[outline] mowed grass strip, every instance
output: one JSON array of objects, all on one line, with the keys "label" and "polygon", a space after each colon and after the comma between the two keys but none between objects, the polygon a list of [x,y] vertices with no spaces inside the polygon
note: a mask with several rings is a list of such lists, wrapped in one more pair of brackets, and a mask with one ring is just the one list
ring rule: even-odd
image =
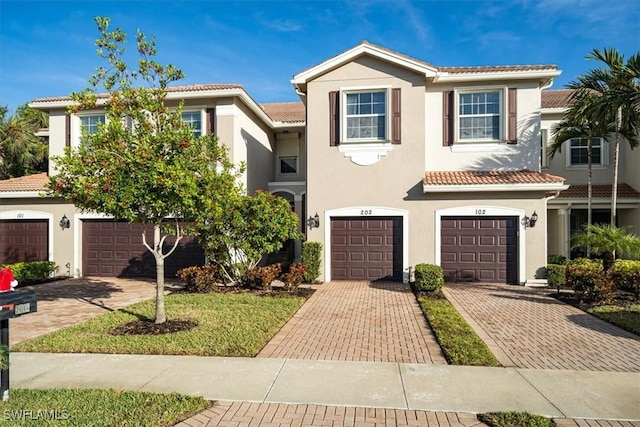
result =
[{"label": "mowed grass strip", "polygon": [[625,306],[611,305],[604,305],[590,308],[587,311],[591,314],[603,320],[619,327],[627,331],[640,335],[640,304],[630,304]]},{"label": "mowed grass strip", "polygon": [[492,427],[552,427],[556,425],[551,419],[526,412],[497,412],[491,413],[478,414],[477,419]]},{"label": "mowed grass strip", "polygon": [[448,363],[454,365],[487,366],[497,367],[502,366],[486,345],[458,312],[441,293],[433,295],[418,295],[418,301],[432,329]]},{"label": "mowed grass strip", "polygon": [[176,394],[158,394],[147,392],[86,389],[51,389],[45,390],[11,389],[9,400],[0,402],[0,412],[3,426],[20,426],[31,425],[64,427],[75,426],[172,426],[210,407],[212,403],[203,398]]},{"label": "mowed grass strip", "polygon": [[87,321],[13,346],[11,351],[37,352],[84,353],[133,354],[224,356],[255,356],[268,341],[293,315],[305,301],[304,297],[290,295],[260,296],[249,293],[211,293],[207,294],[172,294],[165,297],[167,318],[196,321],[197,326],[189,330],[160,335],[113,335],[110,331],[119,326],[137,319],[153,319],[155,300],[149,300],[91,319]]}]

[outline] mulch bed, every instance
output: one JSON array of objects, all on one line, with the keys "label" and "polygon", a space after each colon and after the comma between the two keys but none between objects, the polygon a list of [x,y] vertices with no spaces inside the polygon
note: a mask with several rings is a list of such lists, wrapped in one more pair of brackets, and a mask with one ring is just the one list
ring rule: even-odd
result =
[{"label": "mulch bed", "polygon": [[197,323],[190,320],[183,320],[171,319],[162,324],[156,324],[151,320],[138,320],[132,321],[113,329],[110,334],[117,336],[130,335],[160,335],[172,333],[189,330],[197,326]]},{"label": "mulch bed", "polygon": [[[574,292],[561,289],[560,293],[556,292],[550,293],[549,296],[557,299],[567,304],[571,305],[584,311],[599,305],[603,305],[600,303],[588,303],[577,297]],[[613,299],[607,302],[606,305],[612,305],[625,307],[636,302],[633,294],[628,292],[617,291]]]}]

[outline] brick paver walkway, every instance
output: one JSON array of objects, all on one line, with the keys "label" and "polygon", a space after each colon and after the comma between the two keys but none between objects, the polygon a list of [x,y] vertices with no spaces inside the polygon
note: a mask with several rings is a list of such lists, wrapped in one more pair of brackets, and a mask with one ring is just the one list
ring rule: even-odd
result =
[{"label": "brick paver walkway", "polygon": [[337,281],[323,284],[284,327],[259,353],[258,357],[329,360],[422,363],[446,364],[440,348],[419,307],[409,285],[391,282],[358,282]]},{"label": "brick paver walkway", "polygon": [[484,284],[451,284],[444,289],[448,297],[490,347],[503,365],[525,368],[633,372],[640,372],[640,337],[625,331],[548,296],[553,290],[504,285]]},{"label": "brick paver walkway", "polygon": [[[112,278],[105,279],[97,278],[82,278],[61,280],[47,283],[19,288],[32,290],[36,293],[37,301],[37,312],[29,314],[10,320],[10,344],[15,344],[83,321],[95,316],[127,306],[137,302],[155,297],[155,285],[152,281]],[[167,289],[172,286],[168,284]]]},{"label": "brick paver walkway", "polygon": [[486,426],[477,420],[475,414],[463,413],[439,412],[367,408],[341,407],[318,405],[250,403],[246,402],[217,402],[213,407],[183,422],[176,425],[176,427],[211,427],[215,426],[226,427],[248,426],[273,427],[316,426],[390,427],[420,426],[431,427],[441,427]]}]

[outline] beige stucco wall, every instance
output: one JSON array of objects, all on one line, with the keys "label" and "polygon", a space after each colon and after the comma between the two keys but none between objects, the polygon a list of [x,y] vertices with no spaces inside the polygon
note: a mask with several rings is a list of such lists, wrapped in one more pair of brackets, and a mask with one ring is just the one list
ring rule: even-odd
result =
[{"label": "beige stucco wall", "polygon": [[[543,194],[483,193],[440,196],[423,194],[421,181],[426,169],[445,170],[469,168],[476,162],[469,153],[451,153],[448,148],[442,148],[442,94],[426,86],[424,77],[400,68],[368,58],[360,58],[307,83],[307,185],[309,214],[318,212],[321,219],[320,227],[308,231],[308,240],[321,241],[326,248],[330,243],[326,238],[329,224],[325,217],[325,211],[358,207],[364,211],[371,210],[374,214],[382,208],[404,210],[408,218],[408,267],[420,262],[436,263],[436,210],[469,206],[517,209],[528,216],[536,210],[540,218],[536,228],[522,230],[521,238],[525,242],[522,257],[526,262],[522,270],[525,279],[534,277],[538,268],[545,266],[546,252],[546,207]],[[394,145],[388,154],[372,165],[362,166],[355,164],[335,147],[329,146],[329,92],[344,89],[379,87],[401,88],[402,134],[402,145]],[[533,150],[537,153],[539,140],[535,140],[535,151],[530,145],[536,137],[532,136],[521,148],[526,153],[516,155],[518,165],[537,165],[539,160],[531,161]],[[524,118],[530,118],[535,103],[540,101],[535,96],[519,95],[519,109]]]},{"label": "beige stucco wall", "polygon": [[[30,199],[0,199],[0,219],[47,219],[49,223],[49,237],[50,247],[49,260],[55,262],[58,267],[56,274],[62,275],[73,274],[75,269],[80,267],[74,264],[74,237],[75,231],[74,216],[77,212],[73,205],[56,199],[46,198],[34,198]],[[62,230],[58,224],[63,215],[67,216],[72,226],[68,229]],[[69,262],[69,269],[65,266]]]}]

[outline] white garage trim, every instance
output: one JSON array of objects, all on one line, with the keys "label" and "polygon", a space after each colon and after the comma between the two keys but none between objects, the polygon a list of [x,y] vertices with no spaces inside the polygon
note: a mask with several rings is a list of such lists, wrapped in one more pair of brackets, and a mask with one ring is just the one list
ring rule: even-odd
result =
[{"label": "white garage trim", "polygon": [[13,210],[11,211],[6,211],[0,212],[0,220],[48,220],[48,225],[48,261],[53,261],[53,214],[47,212],[27,210]]},{"label": "white garage trim", "polygon": [[525,214],[524,210],[520,209],[490,206],[465,206],[460,207],[441,209],[435,211],[435,264],[441,266],[441,221],[442,217],[458,216],[477,217],[487,216],[485,217],[517,216],[519,225],[518,232],[518,280],[521,284],[525,284],[526,278],[525,270],[526,264],[526,255],[525,251],[526,229],[524,226],[524,220]]},{"label": "white garage trim", "polygon": [[324,264],[325,268],[324,275],[325,281],[331,281],[331,218],[344,217],[360,217],[364,218],[371,217],[401,217],[403,225],[402,238],[403,238],[402,257],[402,277],[403,283],[408,283],[409,279],[409,223],[408,219],[409,215],[408,211],[401,209],[372,206],[358,206],[324,211]]}]

